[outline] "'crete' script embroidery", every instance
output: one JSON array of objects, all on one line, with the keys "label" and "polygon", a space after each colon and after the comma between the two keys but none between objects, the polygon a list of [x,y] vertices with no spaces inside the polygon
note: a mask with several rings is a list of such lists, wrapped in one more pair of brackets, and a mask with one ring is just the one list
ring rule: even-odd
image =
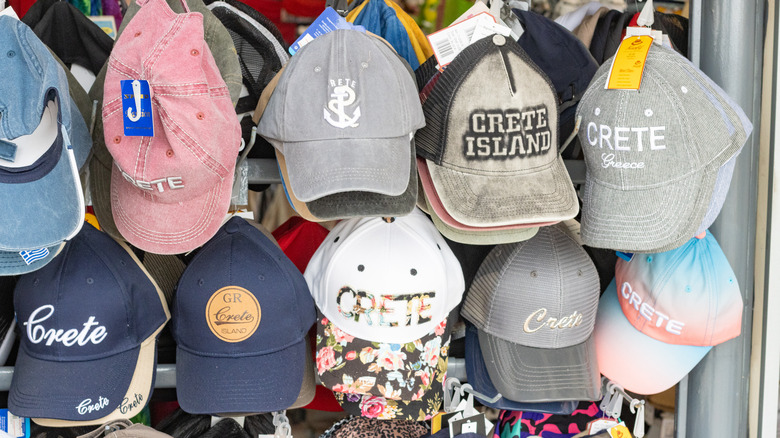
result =
[{"label": "'crete' script embroidery", "polygon": [[63,329],[45,328],[39,324],[48,319],[53,315],[55,310],[53,305],[45,305],[40,307],[31,313],[27,321],[22,324],[26,326],[26,334],[30,342],[37,344],[46,341],[45,345],[50,346],[55,342],[60,343],[66,347],[70,347],[76,344],[83,346],[90,342],[96,345],[102,342],[107,335],[106,326],[99,325],[94,316],[90,316],[81,329],[73,328],[67,330]]}]

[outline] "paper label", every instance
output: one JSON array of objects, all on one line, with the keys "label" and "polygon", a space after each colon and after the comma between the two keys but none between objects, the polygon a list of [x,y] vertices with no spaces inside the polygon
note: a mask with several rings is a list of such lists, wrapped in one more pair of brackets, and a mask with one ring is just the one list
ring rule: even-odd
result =
[{"label": "paper label", "polygon": [[112,16],[100,15],[102,16],[92,16],[88,17],[92,21],[100,27],[107,35],[113,39],[116,39],[116,35],[117,31],[115,18]]},{"label": "paper label", "polygon": [[357,26],[347,22],[345,18],[340,15],[331,7],[327,7],[303,33],[288,49],[290,54],[293,55],[304,46],[315,39],[320,36],[338,29],[350,29],[365,32],[364,26]]},{"label": "paper label", "polygon": [[121,86],[123,115],[124,133],[125,136],[141,136],[150,137],[154,136],[152,109],[149,84],[147,80],[121,80]]},{"label": "paper label", "polygon": [[588,434],[593,435],[599,432],[610,429],[612,427],[617,425],[619,423],[615,420],[610,418],[600,418],[590,422],[588,425]]},{"label": "paper label", "polygon": [[617,425],[612,427],[608,431],[611,437],[616,438],[633,438],[627,427],[622,423]]},{"label": "paper label", "polygon": [[18,417],[9,412],[8,409],[0,409],[0,430],[11,437],[18,438],[22,437],[29,438],[30,436],[30,418]]},{"label": "paper label", "polygon": [[621,43],[613,60],[606,85],[605,89],[617,89],[638,90],[640,87],[647,56],[651,45],[653,41],[652,37],[645,35],[635,36],[625,38]]},{"label": "paper label", "polygon": [[472,38],[477,28],[481,27],[488,28],[496,24],[495,18],[486,12],[482,12],[469,18],[427,36],[432,47],[440,68],[446,67],[463,49],[472,43]]}]

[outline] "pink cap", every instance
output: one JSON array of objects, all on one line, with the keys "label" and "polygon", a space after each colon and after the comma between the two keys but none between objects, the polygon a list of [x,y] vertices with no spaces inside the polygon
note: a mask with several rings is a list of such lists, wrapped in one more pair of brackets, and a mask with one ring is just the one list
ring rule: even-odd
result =
[{"label": "pink cap", "polygon": [[[105,79],[103,115],[105,142],[114,160],[111,184],[111,205],[117,229],[130,243],[146,251],[162,254],[175,254],[189,251],[202,245],[217,232],[229,208],[236,160],[240,143],[241,129],[226,85],[219,72],[210,50],[204,40],[203,15],[197,12],[191,12],[183,0],[185,13],[177,14],[162,0],[136,0],[141,9],[120,35],[111,54]],[[120,81],[136,79],[149,81],[155,137],[124,137]]]}]

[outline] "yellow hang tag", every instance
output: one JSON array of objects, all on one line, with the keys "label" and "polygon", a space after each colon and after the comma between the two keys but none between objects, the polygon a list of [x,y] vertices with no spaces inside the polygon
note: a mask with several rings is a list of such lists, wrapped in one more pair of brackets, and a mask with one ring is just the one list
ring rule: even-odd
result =
[{"label": "yellow hang tag", "polygon": [[625,425],[621,423],[615,426],[611,427],[608,431],[611,437],[616,438],[632,438],[632,436],[628,429]]},{"label": "yellow hang tag", "polygon": [[653,37],[646,35],[628,37],[622,41],[613,60],[607,82],[606,89],[618,89],[639,90],[647,56],[653,41]]}]

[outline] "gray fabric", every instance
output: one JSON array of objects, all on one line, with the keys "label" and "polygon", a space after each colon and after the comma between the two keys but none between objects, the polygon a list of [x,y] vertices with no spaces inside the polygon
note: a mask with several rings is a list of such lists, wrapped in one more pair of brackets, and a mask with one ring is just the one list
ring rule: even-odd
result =
[{"label": "gray fabric", "polygon": [[358,217],[369,217],[373,216],[386,217],[405,216],[411,213],[417,203],[418,189],[418,181],[415,162],[414,141],[410,141],[411,149],[411,161],[406,189],[400,196],[391,196],[375,193],[358,191],[342,192],[322,197],[306,203],[306,206],[313,215],[319,219],[326,220],[334,220]]},{"label": "gray fabric", "polygon": [[[697,230],[713,220],[720,208],[719,200],[728,189],[716,188],[716,183],[725,184],[729,178],[725,173],[718,177],[722,167],[742,148],[752,128],[743,111],[715,84],[685,58],[668,48],[652,45],[645,66],[640,92],[629,90],[604,90],[611,62],[607,62],[599,69],[579,105],[577,115],[583,117],[579,136],[584,152],[587,169],[585,187],[583,191],[582,238],[585,245],[631,252],[663,252],[678,247],[697,234]],[[623,128],[621,135],[621,150],[615,150],[615,127]],[[616,168],[609,163],[632,163],[643,168]],[[652,143],[650,127],[655,127],[655,150]],[[644,130],[639,141],[639,129]]]},{"label": "gray fabric", "polygon": [[[597,271],[590,258],[582,247],[562,229],[563,225],[541,227],[535,237],[524,242],[497,246],[490,252],[480,267],[466,297],[461,313],[463,317],[473,323],[480,331],[516,344],[543,349],[556,349],[568,347],[584,342],[592,333],[599,299],[600,285]],[[553,328],[546,324],[557,324],[553,320],[564,327]]]},{"label": "gray fabric", "polygon": [[480,344],[491,381],[502,396],[518,402],[548,402],[574,400],[599,400],[601,396],[601,382],[595,346],[592,334],[584,342],[569,347],[558,349],[546,349],[530,347],[512,343],[480,331],[478,335]]},{"label": "gray fabric", "polygon": [[719,169],[716,180],[714,189],[709,207],[695,235],[698,235],[707,230],[719,215],[728,193],[738,153],[727,162]]},{"label": "gray fabric", "polygon": [[558,112],[557,97],[550,81],[518,45],[499,38],[488,37],[466,48],[443,72],[423,106],[428,125],[417,133],[418,154],[427,159],[432,181],[444,207],[456,221],[469,226],[491,226],[558,221],[574,218],[579,208],[576,193],[558,151]]},{"label": "gray fabric", "polygon": [[353,30],[335,30],[316,39],[302,48],[290,61],[281,76],[258,126],[258,132],[286,156],[290,189],[300,201],[306,202],[331,194],[349,191],[364,191],[396,196],[407,190],[410,161],[409,150],[410,135],[425,123],[413,78],[404,62],[384,43],[378,39]]}]

